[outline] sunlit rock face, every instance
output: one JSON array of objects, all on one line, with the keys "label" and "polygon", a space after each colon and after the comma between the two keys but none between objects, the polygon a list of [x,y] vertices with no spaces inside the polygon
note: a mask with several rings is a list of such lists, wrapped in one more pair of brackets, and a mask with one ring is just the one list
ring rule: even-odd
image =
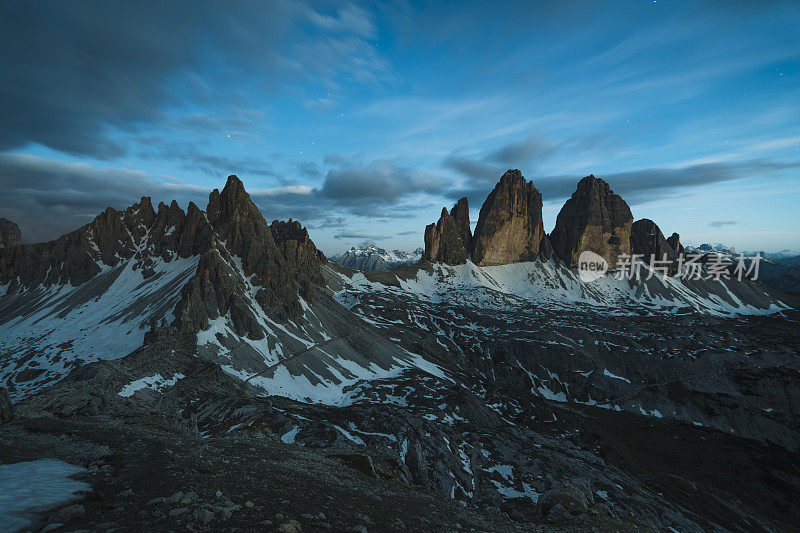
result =
[{"label": "sunlit rock face", "polygon": [[542,219],[542,196],[532,183],[525,180],[520,170],[507,170],[481,208],[471,247],[472,261],[481,266],[497,265],[536,260],[539,255],[545,236]]}]

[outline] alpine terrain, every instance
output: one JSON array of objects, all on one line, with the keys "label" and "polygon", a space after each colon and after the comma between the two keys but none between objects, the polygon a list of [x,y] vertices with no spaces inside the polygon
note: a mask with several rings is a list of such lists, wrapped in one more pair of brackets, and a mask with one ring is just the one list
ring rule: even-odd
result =
[{"label": "alpine terrain", "polygon": [[394,249],[390,252],[373,244],[369,244],[356,248],[354,247],[344,253],[335,255],[330,258],[333,262],[355,270],[383,271],[396,270],[415,264],[420,260],[424,251],[421,247],[412,252],[408,252]]},{"label": "alpine terrain", "polygon": [[[418,255],[366,247],[327,261],[298,220],[267,222],[236,175],[210,194],[207,207],[153,204],[147,196],[123,211],[108,208],[86,225],[49,242],[23,245],[16,224],[0,219],[0,476],[58,475],[66,497],[36,506],[7,502],[0,530],[201,531],[787,531],[800,524],[800,333],[797,295],[766,286],[751,273],[738,280],[732,268],[713,276],[711,256],[699,263],[700,279],[683,276],[681,236],[635,215],[610,184],[592,175],[579,180],[548,235],[542,220],[542,194],[517,170],[508,170],[485,199],[473,231],[466,197],[426,227]],[[579,269],[587,250],[600,257],[610,269],[588,280]],[[620,256],[641,256],[640,276],[625,276]],[[26,469],[50,460],[47,471]]]}]

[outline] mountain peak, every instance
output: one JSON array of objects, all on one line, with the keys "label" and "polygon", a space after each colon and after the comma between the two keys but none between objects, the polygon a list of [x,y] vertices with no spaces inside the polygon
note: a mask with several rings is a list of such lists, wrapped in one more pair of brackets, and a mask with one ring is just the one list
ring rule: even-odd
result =
[{"label": "mountain peak", "polygon": [[677,259],[677,254],[675,249],[664,236],[662,232],[656,223],[649,219],[645,218],[636,221],[632,224],[630,241],[631,243],[631,254],[637,254],[643,256],[644,261],[649,263],[651,259],[662,260],[665,258],[671,262],[670,272],[674,273],[676,268],[674,263]]},{"label": "mountain peak", "polygon": [[222,195],[236,195],[247,194],[244,186],[241,180],[235,175],[229,175],[227,179],[225,187],[223,188]]},{"label": "mountain peak", "polygon": [[602,194],[613,194],[613,191],[606,181],[591,174],[580,180],[575,192],[577,194],[589,194],[593,191],[598,191]]},{"label": "mountain peak", "polygon": [[509,169],[501,176],[500,181],[502,184],[503,182],[524,183],[525,181],[524,177],[519,169]]},{"label": "mountain peak", "polygon": [[15,223],[5,218],[0,218],[0,247],[13,246],[21,244],[21,232],[19,226]]},{"label": "mountain peak", "polygon": [[613,193],[607,182],[590,174],[580,180],[575,191],[562,208],[558,215],[555,227],[550,237],[554,251],[571,267],[577,266],[578,258],[583,251],[590,250],[604,257],[611,267],[616,266],[618,257],[622,254],[630,254],[630,240],[633,217],[629,207],[619,195]]},{"label": "mountain peak", "polygon": [[266,228],[268,224],[246,191],[242,182],[236,175],[230,175],[221,193],[216,188],[211,192],[207,209],[208,219],[213,225],[222,222],[239,222],[246,220]]},{"label": "mountain peak", "polygon": [[443,206],[439,221],[426,227],[424,239],[425,248],[422,258],[432,262],[443,262],[449,264],[464,264],[469,256],[469,248],[471,237],[469,225],[469,216],[466,198],[461,198],[458,203],[449,211]]},{"label": "mountain peak", "polygon": [[545,236],[542,219],[542,197],[532,182],[527,182],[519,169],[510,169],[503,175],[482,206],[471,245],[472,259],[477,265],[495,265],[534,260],[539,254],[542,241]]}]

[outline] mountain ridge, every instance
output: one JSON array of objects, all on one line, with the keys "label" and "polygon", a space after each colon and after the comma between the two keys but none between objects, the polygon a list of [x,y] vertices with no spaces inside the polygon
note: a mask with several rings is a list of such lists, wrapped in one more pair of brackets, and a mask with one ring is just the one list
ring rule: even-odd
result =
[{"label": "mountain ridge", "polygon": [[389,251],[374,244],[368,244],[357,247],[352,247],[343,253],[332,255],[329,260],[346,267],[361,270],[377,271],[396,270],[414,264],[420,260],[424,251],[421,247],[411,252],[398,250]]}]

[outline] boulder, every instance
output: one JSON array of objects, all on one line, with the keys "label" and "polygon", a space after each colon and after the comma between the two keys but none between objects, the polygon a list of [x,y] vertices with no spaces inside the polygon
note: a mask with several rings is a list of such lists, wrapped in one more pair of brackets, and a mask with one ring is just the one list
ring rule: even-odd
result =
[{"label": "boulder", "polygon": [[603,180],[591,175],[582,179],[578,184],[577,189],[567,201],[558,215],[555,227],[550,236],[550,241],[554,251],[569,267],[576,267],[581,253],[587,250],[597,253],[605,259],[612,269],[617,263],[618,257],[623,254],[630,254],[630,238],[633,219],[630,209],[623,199],[612,191],[608,184]]},{"label": "boulder", "polygon": [[576,515],[584,513],[588,510],[588,503],[584,494],[577,488],[573,484],[564,482],[565,483],[556,483],[552,488],[541,495],[538,502],[544,516],[548,516],[548,514],[555,506],[560,505],[572,515]]},{"label": "boulder", "polygon": [[471,256],[474,263],[481,266],[505,264],[535,260],[539,256],[542,240],[545,235],[542,220],[542,196],[532,183],[525,180],[520,170],[507,170],[481,207],[478,221],[471,244]]}]

